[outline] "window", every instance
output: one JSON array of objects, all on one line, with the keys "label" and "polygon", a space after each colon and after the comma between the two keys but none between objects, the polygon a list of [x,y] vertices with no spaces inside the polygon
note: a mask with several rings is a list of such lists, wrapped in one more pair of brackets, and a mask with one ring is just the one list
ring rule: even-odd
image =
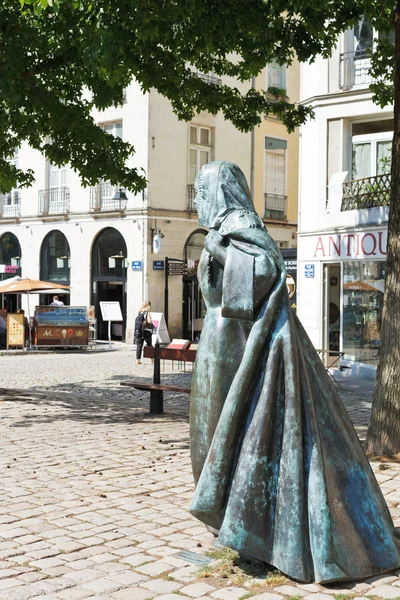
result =
[{"label": "window", "polygon": [[211,160],[211,128],[194,125],[190,125],[190,135],[189,158],[189,183],[194,184],[198,172],[200,168]]},{"label": "window", "polygon": [[[18,183],[11,191],[7,193],[0,196],[0,215],[7,217],[14,217],[18,215],[19,211],[20,195],[18,189]],[[18,163],[19,147],[14,150],[13,156],[7,159],[8,162],[17,168],[18,168]]]},{"label": "window", "polygon": [[285,90],[287,89],[286,84],[286,65],[280,65],[274,61],[267,66],[267,88],[276,88]]},{"label": "window", "polygon": [[52,230],[45,238],[42,244],[40,256],[40,276],[42,280],[69,285],[70,281],[70,248],[66,237],[60,230]]},{"label": "window", "polygon": [[51,163],[49,165],[49,189],[62,187],[66,185],[66,167],[64,166],[59,167]]},{"label": "window", "polygon": [[376,363],[380,344],[380,337],[386,265],[385,261],[352,261],[344,263],[343,290],[343,351],[354,360]]},{"label": "window", "polygon": [[282,219],[286,218],[286,173],[287,151],[287,140],[280,139],[269,137],[265,137],[265,167],[264,186],[265,208],[265,216],[268,218]]},{"label": "window", "polygon": [[115,121],[113,122],[106,123],[100,125],[101,128],[112,136],[122,138],[122,121]]},{"label": "window", "polygon": [[372,50],[373,46],[374,38],[374,32],[373,27],[369,19],[362,17],[354,27],[353,31],[354,39],[353,43],[354,45],[355,60],[360,60],[365,59],[369,50]]},{"label": "window", "polygon": [[372,177],[390,172],[393,130],[393,120],[382,120],[369,123],[353,123],[352,128],[352,153],[351,176],[352,180]]}]

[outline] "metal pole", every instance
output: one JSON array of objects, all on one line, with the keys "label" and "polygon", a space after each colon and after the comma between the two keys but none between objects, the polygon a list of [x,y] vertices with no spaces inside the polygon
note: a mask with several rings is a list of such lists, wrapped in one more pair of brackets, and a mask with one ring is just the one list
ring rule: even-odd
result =
[{"label": "metal pole", "polygon": [[169,261],[168,257],[165,257],[165,279],[164,300],[164,312],[165,322],[168,329],[168,317],[169,305],[168,307],[169,299],[168,281]]},{"label": "metal pole", "polygon": [[29,334],[29,347],[32,348],[32,335],[31,324],[30,311],[29,292],[27,294],[28,313]]},{"label": "metal pole", "polygon": [[[163,414],[163,390],[155,389],[150,391],[150,413],[155,414]],[[159,350],[160,346],[159,342],[156,342],[154,350],[154,367],[153,384],[159,385],[161,381],[160,376],[160,361]]]},{"label": "metal pole", "polygon": [[108,324],[108,332],[109,346],[111,349],[111,322],[109,319]]}]

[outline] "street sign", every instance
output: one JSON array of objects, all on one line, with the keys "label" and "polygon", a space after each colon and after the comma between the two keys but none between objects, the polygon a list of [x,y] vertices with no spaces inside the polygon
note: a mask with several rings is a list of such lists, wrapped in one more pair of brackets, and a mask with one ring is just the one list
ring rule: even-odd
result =
[{"label": "street sign", "polygon": [[164,270],[164,261],[160,260],[157,260],[153,261],[153,270]]},{"label": "street sign", "polygon": [[307,278],[314,278],[315,269],[315,265],[313,264],[305,264],[304,267],[304,276]]},{"label": "street sign", "polygon": [[171,275],[182,275],[180,276],[187,274],[187,263],[182,261],[183,262],[171,262],[169,259],[168,264],[168,274]]},{"label": "street sign", "polygon": [[132,261],[132,271],[142,271],[142,261]]}]

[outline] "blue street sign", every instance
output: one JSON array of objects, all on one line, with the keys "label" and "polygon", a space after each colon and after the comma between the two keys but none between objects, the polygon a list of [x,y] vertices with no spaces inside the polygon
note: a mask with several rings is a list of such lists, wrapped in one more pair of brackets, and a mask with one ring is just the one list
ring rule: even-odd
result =
[{"label": "blue street sign", "polygon": [[132,261],[132,271],[142,271],[142,261]]},{"label": "blue street sign", "polygon": [[164,261],[160,260],[157,260],[153,261],[153,270],[164,270]]},{"label": "blue street sign", "polygon": [[314,278],[315,269],[314,271],[315,264],[305,264],[304,267],[304,274],[306,278]]}]

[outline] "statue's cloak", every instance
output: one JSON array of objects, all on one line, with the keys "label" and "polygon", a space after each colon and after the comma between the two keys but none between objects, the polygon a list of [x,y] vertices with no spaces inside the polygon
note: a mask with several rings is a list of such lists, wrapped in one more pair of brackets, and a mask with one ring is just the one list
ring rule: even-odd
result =
[{"label": "statue's cloak", "polygon": [[[240,351],[239,364],[227,393],[196,488],[191,510],[193,515],[218,531],[220,543],[272,565],[296,580],[321,582],[362,579],[400,566],[400,545],[388,508],[344,406],[311,342],[289,304],[285,268],[278,249],[257,215],[236,209],[225,216],[217,226],[227,249],[223,273],[221,318],[250,321],[248,337]],[[207,339],[202,337],[203,352],[199,352],[200,362],[207,348]],[[201,374],[202,364],[196,363],[195,370]],[[224,378],[222,370],[217,376]]]}]

